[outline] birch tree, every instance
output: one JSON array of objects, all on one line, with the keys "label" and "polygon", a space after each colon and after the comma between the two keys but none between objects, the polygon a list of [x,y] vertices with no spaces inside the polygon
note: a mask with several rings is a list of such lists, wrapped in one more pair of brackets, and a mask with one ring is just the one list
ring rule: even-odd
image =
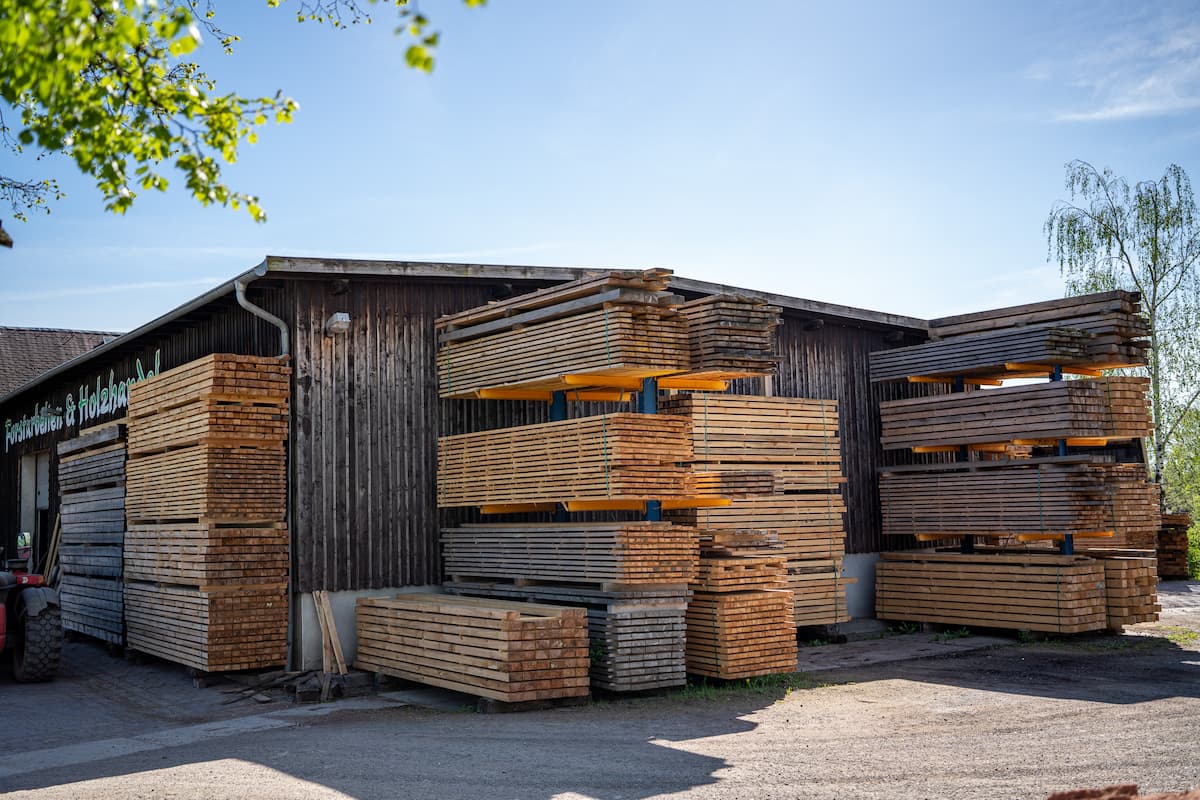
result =
[{"label": "birch tree", "polygon": [[1140,292],[1142,310],[1152,330],[1146,373],[1150,380],[1150,401],[1155,428],[1150,443],[1154,481],[1160,482],[1186,421],[1200,399],[1200,233],[1191,183],[1183,168],[1172,163],[1160,179],[1130,184],[1107,168],[1100,170],[1086,162],[1076,160],[1065,165],[1068,199],[1056,202],[1045,223],[1049,259],[1057,260],[1069,295],[1123,289]]}]

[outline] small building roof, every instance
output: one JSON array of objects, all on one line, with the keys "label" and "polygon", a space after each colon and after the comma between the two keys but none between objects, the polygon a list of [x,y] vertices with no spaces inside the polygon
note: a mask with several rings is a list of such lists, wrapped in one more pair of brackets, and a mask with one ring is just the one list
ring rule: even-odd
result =
[{"label": "small building roof", "polygon": [[0,397],[6,396],[33,379],[57,366],[87,353],[105,343],[119,337],[120,333],[29,327],[14,327],[0,326]]}]

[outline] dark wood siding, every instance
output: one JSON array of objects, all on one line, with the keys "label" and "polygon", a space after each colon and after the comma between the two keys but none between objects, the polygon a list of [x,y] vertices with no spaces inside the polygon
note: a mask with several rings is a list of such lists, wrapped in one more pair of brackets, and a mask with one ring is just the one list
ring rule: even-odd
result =
[{"label": "dark wood siding", "polygon": [[[102,386],[106,386],[111,372],[117,380],[136,375],[137,361],[146,370],[153,369],[158,351],[160,369],[166,370],[212,352],[229,352],[248,355],[275,355],[279,353],[280,341],[278,329],[253,316],[236,304],[232,295],[226,295],[196,312],[153,331],[11,399],[0,410],[0,418],[14,422],[44,403],[64,409],[68,393],[78,400],[80,386],[85,384],[94,391],[98,377]],[[0,462],[0,545],[11,555],[15,552],[15,537],[20,524],[18,503],[20,460],[22,455],[47,450],[51,452],[51,475],[50,498],[51,520],[58,506],[56,442],[78,435],[77,425],[38,436],[10,446]],[[279,286],[262,281],[249,289],[250,300],[277,314],[282,311],[283,293]],[[89,419],[83,426],[98,424],[125,415],[123,409]]]},{"label": "dark wood siding", "polygon": [[[437,535],[440,525],[475,518],[471,510],[439,511],[436,507],[436,441],[439,434],[474,431],[545,421],[548,409],[544,403],[444,401],[437,399],[434,322],[439,315],[479,305],[514,287],[483,279],[271,278],[252,284],[251,299],[291,324],[294,382],[289,462],[294,588],[299,591],[366,589],[435,583],[442,579]],[[848,550],[855,553],[881,550],[876,468],[887,462],[879,444],[878,400],[909,391],[907,387],[872,388],[867,371],[867,353],[897,344],[887,338],[889,331],[825,320],[822,326],[789,311],[778,335],[783,361],[772,390],[782,396],[830,397],[840,401],[843,458],[847,474]],[[237,306],[232,296],[227,296],[9,402],[0,412],[14,421],[44,400],[61,406],[66,393],[99,376],[132,374],[134,361],[151,364],[158,349],[165,370],[212,352],[277,355],[279,331]],[[15,547],[19,455],[52,448],[62,431],[15,445],[0,462],[0,546]],[[338,310],[351,314],[351,328],[343,335],[325,336],[323,323]],[[612,408],[591,404],[571,414],[595,413]],[[759,390],[758,381],[739,384],[739,391]],[[542,285],[530,282],[515,286],[521,292]],[[51,506],[57,508],[57,486],[53,486]]]},{"label": "dark wood siding", "polygon": [[[291,480],[292,523],[296,588],[301,591],[367,589],[436,583],[442,580],[438,535],[440,524],[465,517],[462,512],[439,514],[436,504],[436,439],[441,433],[496,428],[545,420],[545,404],[443,401],[437,397],[435,318],[487,302],[503,287],[479,281],[298,280],[292,283],[291,300],[295,324],[295,382]],[[339,310],[352,316],[350,330],[344,335],[324,335],[324,322]]]},{"label": "dark wood siding", "polygon": [[[885,453],[880,444],[879,402],[930,390],[925,387],[912,387],[905,383],[870,384],[868,353],[901,345],[887,330],[842,325],[835,322],[817,323],[786,312],[785,324],[778,329],[777,339],[782,359],[778,375],[773,381],[774,393],[779,396],[834,399],[838,401],[843,468],[847,479],[843,493],[847,508],[847,553],[867,553],[911,545],[909,541],[886,542],[882,540],[877,470],[880,466],[903,463],[910,458],[906,453]],[[903,344],[916,343],[919,339],[907,338]]]}]

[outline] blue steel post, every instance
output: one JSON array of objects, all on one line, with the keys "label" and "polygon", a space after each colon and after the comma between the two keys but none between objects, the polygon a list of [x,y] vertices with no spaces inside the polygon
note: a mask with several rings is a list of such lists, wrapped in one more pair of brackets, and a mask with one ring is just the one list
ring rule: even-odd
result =
[{"label": "blue steel post", "polygon": [[[638,402],[640,413],[649,414],[656,414],[658,410],[658,382],[655,377],[643,378],[642,386]],[[645,517],[646,521],[662,521],[662,503],[658,500],[649,500],[646,504]]]},{"label": "blue steel post", "polygon": [[[552,422],[565,420],[567,417],[566,391],[554,391],[551,396],[549,412],[549,420]],[[554,522],[564,522],[568,520],[568,514],[565,507],[562,504],[558,504],[554,513]]]}]

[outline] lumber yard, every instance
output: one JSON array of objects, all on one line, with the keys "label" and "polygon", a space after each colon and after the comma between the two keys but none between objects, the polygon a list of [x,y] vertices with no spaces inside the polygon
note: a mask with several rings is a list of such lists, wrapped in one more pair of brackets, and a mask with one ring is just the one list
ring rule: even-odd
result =
[{"label": "lumber yard", "polygon": [[1067,634],[1120,628],[1157,618],[1157,576],[1178,573],[1184,520],[1160,512],[1159,488],[1147,479],[1143,438],[1151,432],[1146,379],[1108,371],[1142,365],[1149,335],[1135,293],[1109,292],[928,321],[680,278],[667,270],[607,270],[268,257],[262,264],[173,311],[35,378],[2,399],[7,449],[0,463],[0,546],[14,554],[18,532],[32,534],[30,562],[58,591],[63,629],[209,675],[248,670],[364,672],[464,692],[494,706],[576,702],[594,692],[635,692],[796,671],[798,638],[831,637],[866,619]]}]

